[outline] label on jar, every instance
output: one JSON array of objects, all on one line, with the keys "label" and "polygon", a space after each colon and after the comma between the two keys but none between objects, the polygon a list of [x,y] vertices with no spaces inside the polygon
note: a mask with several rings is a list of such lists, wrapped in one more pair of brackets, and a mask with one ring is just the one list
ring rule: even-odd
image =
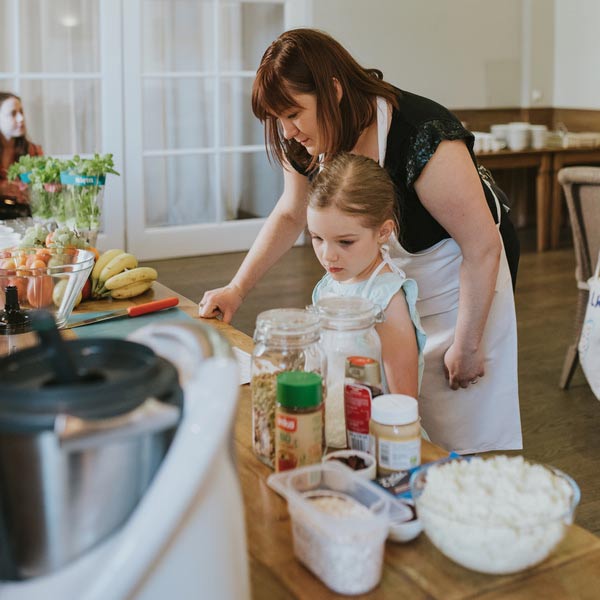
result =
[{"label": "label on jar", "polygon": [[420,438],[403,441],[394,441],[379,437],[377,461],[379,467],[385,469],[395,471],[409,469],[420,465],[421,442]]},{"label": "label on jar", "polygon": [[277,472],[283,471],[306,465],[316,464],[321,462],[323,451],[323,409],[306,414],[291,414],[277,409],[275,421],[275,448],[276,452],[275,467]]},{"label": "label on jar", "polygon": [[368,452],[372,451],[372,437],[369,433],[369,423],[371,415],[371,407],[373,396],[373,392],[370,386],[356,383],[347,383],[344,387],[344,405],[347,439],[348,446],[352,449]]}]

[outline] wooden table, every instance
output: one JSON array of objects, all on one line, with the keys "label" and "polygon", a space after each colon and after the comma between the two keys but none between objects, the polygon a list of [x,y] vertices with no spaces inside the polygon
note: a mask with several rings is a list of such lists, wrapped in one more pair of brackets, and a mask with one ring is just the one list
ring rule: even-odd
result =
[{"label": "wooden table", "polygon": [[[386,543],[383,579],[376,589],[360,598],[400,600],[405,598],[413,600],[424,599],[454,600],[470,598],[487,599],[558,599],[595,598],[600,596],[600,539],[578,526],[572,526],[564,540],[548,559],[534,569],[508,576],[489,576],[469,571],[448,560],[432,545],[424,534],[409,544]],[[251,403],[249,385],[240,387],[239,409],[235,427],[235,446],[237,454],[237,467],[244,498],[251,584],[254,600],[280,600],[297,599],[318,600],[342,597],[329,590],[294,558],[290,522],[285,501],[267,486],[266,478],[272,471],[255,457],[251,448]],[[197,304],[156,282],[152,291],[128,301],[115,301],[109,306],[118,308],[172,295],[180,297],[180,308],[197,318]],[[198,319],[221,332],[231,344],[248,352],[252,350],[252,339],[229,325],[216,320]],[[423,461],[430,461],[445,455],[444,450],[423,441]],[[107,302],[86,302],[81,305],[81,311],[107,310]]]},{"label": "wooden table", "polygon": [[546,148],[537,150],[529,149],[521,151],[503,150],[495,152],[479,153],[477,157],[479,163],[492,171],[507,169],[536,168],[536,209],[537,231],[537,247],[538,251],[558,248],[560,229],[562,218],[562,190],[557,178],[558,171],[564,166],[571,165],[595,165],[600,164],[600,148],[590,149],[566,148]]}]

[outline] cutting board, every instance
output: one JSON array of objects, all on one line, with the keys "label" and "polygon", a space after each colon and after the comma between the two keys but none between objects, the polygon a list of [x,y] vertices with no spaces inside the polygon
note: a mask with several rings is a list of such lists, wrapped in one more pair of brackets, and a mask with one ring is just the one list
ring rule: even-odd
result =
[{"label": "cutting board", "polygon": [[[193,321],[194,319],[179,308],[171,308],[159,312],[132,318],[130,317],[124,317],[96,323],[76,328],[72,330],[78,339],[102,337],[119,338],[124,338],[136,330],[151,323],[177,322],[186,321]],[[69,323],[78,322],[76,321],[104,315],[112,311],[105,311],[101,312],[89,312],[77,314],[73,314],[69,319]]]}]

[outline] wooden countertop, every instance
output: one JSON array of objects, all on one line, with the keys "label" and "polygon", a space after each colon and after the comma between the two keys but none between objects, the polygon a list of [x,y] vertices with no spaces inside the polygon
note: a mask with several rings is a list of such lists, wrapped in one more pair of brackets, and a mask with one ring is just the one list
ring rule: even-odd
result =
[{"label": "wooden countertop", "polygon": [[[563,541],[547,560],[530,570],[507,576],[489,576],[464,569],[443,556],[423,534],[408,544],[386,542],[384,571],[381,583],[376,589],[360,598],[385,599],[416,599],[456,600],[469,598],[486,599],[559,599],[594,598],[600,595],[600,538],[574,524]],[[237,454],[237,467],[245,503],[247,538],[253,600],[324,599],[343,597],[332,592],[294,558],[290,522],[285,501],[267,486],[266,478],[272,471],[254,456],[251,446],[251,402],[249,385],[240,387],[239,409],[235,427],[235,446]],[[176,294],[180,299],[180,308],[192,317],[197,317],[197,304],[156,282],[152,291],[128,301],[83,303],[77,312],[92,312],[128,306]],[[222,333],[232,345],[251,353],[253,343],[251,338],[221,321],[199,319]],[[442,449],[423,441],[423,460],[430,461],[445,455]]]}]

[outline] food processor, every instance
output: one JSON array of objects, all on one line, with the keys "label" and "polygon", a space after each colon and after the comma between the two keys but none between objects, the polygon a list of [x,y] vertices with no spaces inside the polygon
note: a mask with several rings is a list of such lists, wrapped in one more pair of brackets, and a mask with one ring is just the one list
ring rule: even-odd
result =
[{"label": "food processor", "polygon": [[181,600],[203,598],[250,599],[242,496],[234,464],[232,438],[238,391],[237,364],[225,339],[213,329],[199,323],[163,322],[138,329],[128,340],[92,339],[63,342],[55,329],[45,329],[34,323],[43,343],[0,359],[0,482],[0,599],[5,600],[36,600],[55,598],[86,600],[156,600],[171,597]]}]

